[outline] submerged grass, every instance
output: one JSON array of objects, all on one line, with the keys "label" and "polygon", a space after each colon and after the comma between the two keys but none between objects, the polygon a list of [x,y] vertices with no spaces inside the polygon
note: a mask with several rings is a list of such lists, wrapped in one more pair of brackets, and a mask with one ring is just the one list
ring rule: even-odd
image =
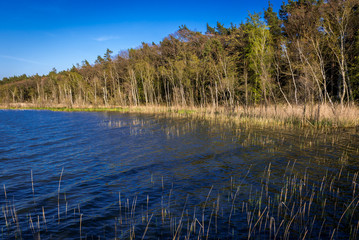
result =
[{"label": "submerged grass", "polygon": [[[271,164],[267,164],[261,175],[259,184],[251,184],[249,179],[252,172],[251,168],[238,179],[230,178],[226,186],[209,185],[201,200],[191,200],[197,197],[190,194],[185,197],[181,195],[177,196],[178,192],[174,183],[170,185],[164,183],[163,178],[156,178],[151,175],[150,183],[154,189],[160,189],[162,193],[161,197],[157,197],[141,194],[125,198],[123,192],[118,192],[118,201],[113,203],[115,214],[112,220],[105,223],[95,222],[99,226],[106,226],[107,238],[124,239],[256,239],[357,239],[359,227],[359,203],[358,172],[351,173],[346,171],[342,168],[338,171],[331,173],[327,171],[319,176],[319,181],[312,181],[307,170],[303,172],[296,170],[296,162],[288,162],[284,172],[278,175],[272,168]],[[75,239],[75,234],[81,238],[102,237],[85,234],[91,230],[91,222],[109,218],[100,216],[92,220],[86,213],[86,209],[81,209],[79,204],[69,203],[60,190],[61,178],[65,177],[61,171],[59,183],[58,200],[58,211],[44,208],[34,203],[34,208],[25,213],[15,207],[15,201],[4,185],[4,198],[2,202],[2,217],[0,221],[3,238],[35,238],[60,237],[63,230],[62,224],[66,225],[71,237]],[[111,226],[105,225],[112,221]]]}]

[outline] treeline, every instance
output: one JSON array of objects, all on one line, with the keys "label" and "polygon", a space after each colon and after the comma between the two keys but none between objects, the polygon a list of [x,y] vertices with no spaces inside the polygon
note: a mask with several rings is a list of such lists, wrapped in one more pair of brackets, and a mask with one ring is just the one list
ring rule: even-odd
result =
[{"label": "treeline", "polygon": [[193,31],[182,25],[178,31],[165,38],[158,44],[145,44],[135,49],[130,49],[114,56],[109,49],[92,64],[86,60],[69,70],[57,73],[55,69],[45,76],[22,76],[3,79],[0,84],[0,99],[1,103],[22,102],[29,102],[41,104],[92,105],[128,105],[151,104],[191,106],[225,106],[286,103],[290,105],[312,103],[339,104],[352,103],[359,100],[359,0],[291,0],[282,6],[278,14],[274,12],[271,4],[264,12],[263,17],[258,14],[249,15],[244,23],[227,27],[220,23],[213,27],[207,24],[207,33]]}]

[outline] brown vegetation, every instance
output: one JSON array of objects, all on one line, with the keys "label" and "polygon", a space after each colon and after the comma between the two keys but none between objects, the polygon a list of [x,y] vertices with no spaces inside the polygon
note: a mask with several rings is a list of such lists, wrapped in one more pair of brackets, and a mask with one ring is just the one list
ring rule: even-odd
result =
[{"label": "brown vegetation", "polygon": [[343,106],[339,105],[331,106],[327,104],[305,105],[270,105],[266,107],[264,105],[243,107],[239,105],[235,108],[221,107],[216,108],[212,107],[198,107],[166,106],[156,105],[128,106],[104,105],[100,106],[88,105],[74,105],[70,108],[63,104],[54,104],[40,105],[28,103],[10,103],[6,105],[0,105],[0,109],[31,109],[61,111],[113,111],[122,112],[145,113],[154,113],[171,115],[172,116],[200,117],[209,120],[214,119],[224,121],[230,121],[234,123],[244,123],[256,125],[270,125],[274,127],[283,126],[304,126],[318,128],[337,128],[344,127],[357,129],[359,125],[359,109],[356,105],[348,106]]}]

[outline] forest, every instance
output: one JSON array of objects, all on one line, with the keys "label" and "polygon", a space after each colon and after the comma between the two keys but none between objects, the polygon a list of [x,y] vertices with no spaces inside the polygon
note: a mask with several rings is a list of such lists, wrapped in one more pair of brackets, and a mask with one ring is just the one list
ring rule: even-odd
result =
[{"label": "forest", "polygon": [[313,104],[324,104],[331,106],[356,104],[359,100],[359,0],[290,0],[282,5],[278,13],[274,12],[271,4],[265,9],[263,14],[249,14],[245,21],[237,25],[225,26],[219,22],[214,26],[207,25],[207,31],[203,33],[191,30],[183,25],[174,33],[167,36],[159,43],[145,43],[134,49],[125,50],[115,54],[109,49],[92,64],[86,60],[68,70],[59,72],[54,69],[44,76],[28,76],[24,75],[4,78],[0,82],[0,104],[17,103],[31,103],[39,105],[92,106],[127,106],[150,105],[210,107],[226,107],[259,105],[264,106],[282,104],[292,105]]}]

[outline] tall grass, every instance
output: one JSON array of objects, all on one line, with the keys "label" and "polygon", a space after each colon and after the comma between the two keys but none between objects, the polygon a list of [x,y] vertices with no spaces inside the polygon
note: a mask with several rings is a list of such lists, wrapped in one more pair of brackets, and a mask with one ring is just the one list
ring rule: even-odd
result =
[{"label": "tall grass", "polygon": [[[107,227],[107,237],[118,239],[152,239],[156,238],[165,239],[267,239],[357,239],[359,227],[359,201],[358,172],[351,173],[341,169],[335,173],[326,172],[320,175],[320,180],[312,180],[307,171],[303,172],[297,171],[295,162],[289,162],[282,174],[276,172],[269,163],[262,173],[258,184],[251,184],[250,176],[252,172],[251,168],[240,179],[229,178],[227,186],[208,186],[207,193],[204,193],[201,200],[191,200],[197,197],[190,194],[185,197],[180,193],[177,197],[176,183],[168,184],[163,183],[161,177],[154,180],[153,176],[149,180],[154,188],[162,189],[161,198],[139,194],[126,198],[122,198],[122,193],[118,194],[118,202],[113,202],[117,213],[113,217],[113,226]],[[91,237],[85,232],[91,230],[90,223],[91,219],[86,216],[86,212],[81,210],[79,204],[73,214],[63,213],[60,220],[60,214],[42,207],[40,211],[31,210],[27,213],[21,212],[21,218],[15,204],[17,199],[10,199],[5,186],[2,202],[2,216],[0,221],[3,238],[47,238],[51,236],[61,236],[62,224],[67,228],[78,228],[68,230],[73,238],[82,238]],[[65,205],[64,199],[59,203]],[[96,225],[103,225],[100,221]],[[59,207],[64,210],[64,205]]]},{"label": "tall grass", "polygon": [[326,104],[286,105],[272,105],[266,106],[262,105],[252,106],[244,106],[238,105],[232,108],[224,107],[193,107],[150,105],[144,106],[96,106],[90,105],[86,106],[74,105],[70,107],[63,105],[38,106],[33,104],[16,103],[8,105],[0,106],[0,108],[9,109],[32,109],[58,111],[109,111],[128,112],[151,113],[158,113],[185,116],[192,116],[203,117],[209,119],[215,118],[235,121],[244,123],[248,123],[260,125],[287,126],[302,126],[318,128],[339,128],[337,127],[356,128],[359,132],[359,107],[355,105],[330,105]]}]

